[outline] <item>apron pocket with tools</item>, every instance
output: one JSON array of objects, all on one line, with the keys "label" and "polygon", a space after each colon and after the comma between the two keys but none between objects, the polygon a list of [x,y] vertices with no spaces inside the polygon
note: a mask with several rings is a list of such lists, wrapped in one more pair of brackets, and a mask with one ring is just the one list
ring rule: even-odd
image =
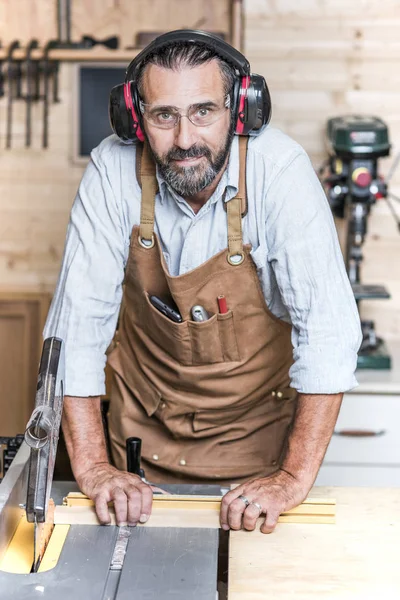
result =
[{"label": "apron pocket with tools", "polygon": [[[152,305],[149,299],[148,294],[144,294],[146,305],[145,309],[141,315],[141,321],[140,326],[159,349],[163,350],[169,357],[184,365],[192,365],[192,353],[187,321],[177,323],[168,318]],[[158,357],[162,362],[162,356]]]},{"label": "apron pocket with tools", "polygon": [[201,322],[188,321],[188,328],[191,341],[193,365],[201,365],[225,362],[235,361],[239,360],[239,355],[234,327],[232,310],[225,314],[215,314],[209,320]]}]

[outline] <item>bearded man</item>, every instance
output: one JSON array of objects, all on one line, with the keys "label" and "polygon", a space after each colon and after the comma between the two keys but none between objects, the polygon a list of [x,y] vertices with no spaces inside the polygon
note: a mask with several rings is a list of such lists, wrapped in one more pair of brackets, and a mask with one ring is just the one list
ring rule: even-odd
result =
[{"label": "bearded man", "polygon": [[[271,106],[265,79],[252,73],[245,57],[215,36],[199,31],[176,31],[158,38],[129,65],[125,82],[111,91],[110,114],[115,133],[93,150],[72,210],[62,268],[44,335],[64,338],[66,346],[66,396],[63,428],[74,474],[81,490],[94,500],[100,522],[109,523],[108,502],[113,501],[118,525],[145,522],[151,513],[152,488],[138,476],[126,472],[125,440],[133,435],[143,439],[143,463],[148,481],[156,483],[171,482],[241,484],[222,498],[221,524],[224,529],[253,529],[260,514],[266,515],[261,531],[273,531],[280,513],[297,505],[306,497],[315,479],[334,428],[343,392],[357,385],[354,374],[361,335],[358,314],[326,198],[304,150],[284,133],[268,126]],[[108,460],[100,409],[100,395],[104,393],[105,354],[115,333],[118,319],[118,333],[108,359],[114,378],[109,417],[112,463]]]}]

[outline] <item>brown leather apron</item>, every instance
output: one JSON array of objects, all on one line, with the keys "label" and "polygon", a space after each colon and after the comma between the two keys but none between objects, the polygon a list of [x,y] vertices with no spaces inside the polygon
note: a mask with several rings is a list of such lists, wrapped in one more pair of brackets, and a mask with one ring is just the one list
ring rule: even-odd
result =
[{"label": "brown leather apron", "polygon": [[[121,469],[126,468],[125,441],[130,435],[142,438],[142,462],[148,479],[155,482],[232,482],[270,474],[278,469],[286,448],[285,444],[296,406],[296,391],[289,387],[288,371],[292,363],[291,326],[273,315],[267,308],[249,246],[243,245],[241,223],[246,207],[246,188],[245,181],[247,140],[240,137],[240,170],[238,195],[227,203],[228,248],[217,254],[197,268],[179,276],[169,275],[158,237],[154,234],[154,206],[157,187],[154,165],[145,146],[143,153],[140,177],[142,185],[141,224],[133,228],[125,278],[124,300],[120,318],[117,344],[108,359],[115,375],[109,415],[110,436],[114,463]],[[183,323],[174,323],[150,304],[149,295],[174,300],[183,318]],[[202,305],[212,317],[204,322],[191,321],[190,310],[196,304]],[[219,314],[217,300],[219,294],[225,294],[229,310],[226,314]]]}]

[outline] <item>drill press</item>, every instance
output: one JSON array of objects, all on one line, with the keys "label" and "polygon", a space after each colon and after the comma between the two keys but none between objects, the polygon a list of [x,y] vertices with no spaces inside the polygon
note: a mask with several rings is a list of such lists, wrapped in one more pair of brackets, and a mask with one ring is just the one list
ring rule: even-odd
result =
[{"label": "drill press", "polygon": [[[345,220],[346,228],[345,259],[346,267],[358,307],[361,300],[382,299],[390,298],[390,294],[383,285],[366,285],[361,283],[361,264],[363,259],[362,248],[367,231],[367,219],[376,200],[387,196],[387,184],[378,174],[378,159],[389,155],[390,145],[387,125],[379,118],[372,116],[349,115],[329,119],[327,125],[327,137],[329,156],[328,162],[329,173],[323,180],[329,202],[334,215]],[[363,339],[358,358],[357,368],[391,369],[391,360],[382,338],[377,336],[373,320],[362,320]]]}]

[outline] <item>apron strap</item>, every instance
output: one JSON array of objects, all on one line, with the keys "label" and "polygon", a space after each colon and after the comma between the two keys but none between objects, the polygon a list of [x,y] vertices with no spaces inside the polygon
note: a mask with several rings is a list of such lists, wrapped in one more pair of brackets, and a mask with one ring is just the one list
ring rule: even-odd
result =
[{"label": "apron strap", "polygon": [[246,172],[247,150],[249,138],[248,136],[239,136],[239,177],[238,192],[235,198],[239,198],[241,201],[241,216],[244,217],[247,213],[248,207],[247,203],[246,182]]},{"label": "apron strap", "polygon": [[146,248],[152,248],[154,245],[154,228],[155,206],[155,199],[158,189],[155,164],[150,152],[147,141],[143,145],[137,147],[136,174],[138,182],[142,189],[140,222],[139,239],[139,243]]},{"label": "apron strap", "polygon": [[228,226],[228,255],[227,259],[230,264],[234,266],[241,264],[244,259],[242,232],[242,218],[247,212],[246,175],[246,165],[248,137],[241,136],[239,139],[239,182],[237,195],[226,203]]}]

